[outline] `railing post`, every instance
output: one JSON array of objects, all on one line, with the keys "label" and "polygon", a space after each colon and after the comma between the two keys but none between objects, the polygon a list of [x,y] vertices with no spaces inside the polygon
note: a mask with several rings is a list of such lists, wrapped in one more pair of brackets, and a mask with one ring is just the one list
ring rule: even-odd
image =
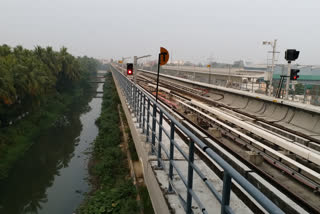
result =
[{"label": "railing post", "polygon": [[152,141],[151,150],[151,154],[154,154],[155,139],[156,131],[156,117],[157,107],[155,103],[153,105],[153,111],[152,126]]},{"label": "railing post", "polygon": [[149,142],[149,123],[150,109],[150,99],[148,99],[147,114],[147,122],[146,129],[147,127],[146,134],[146,142]]},{"label": "railing post", "polygon": [[161,150],[162,134],[162,129],[163,117],[163,113],[160,109],[159,127],[158,146],[158,152],[157,157],[158,161],[157,165],[159,169],[160,168],[162,167],[161,164],[160,160],[161,158]]},{"label": "railing post", "polygon": [[127,81],[125,81],[126,93],[126,97],[129,104],[129,86]]},{"label": "railing post", "polygon": [[125,91],[128,104],[129,102],[129,86],[127,81],[125,81]]},{"label": "railing post", "polygon": [[[170,146],[169,163],[169,181],[170,181],[172,182],[173,176],[173,167],[172,163],[174,156],[174,145],[173,143],[174,139],[175,127],[173,121],[171,121],[170,128]],[[173,189],[170,183],[171,182],[169,182],[169,186],[168,191],[169,193],[173,192]]]},{"label": "railing post", "polygon": [[134,108],[134,88],[132,83],[130,81],[131,91],[131,109],[133,112]]},{"label": "railing post", "polygon": [[129,82],[130,92],[130,105],[131,109],[130,107],[131,111],[133,107],[132,103],[133,105],[133,99],[132,101],[133,96],[132,98],[133,94],[133,88],[131,82]]},{"label": "railing post", "polygon": [[135,86],[135,111],[136,109],[135,114],[135,115],[137,119],[138,122],[138,111],[139,107],[138,109],[139,103],[138,104],[139,97],[139,93],[137,92],[139,92],[137,87],[136,86],[137,85],[133,85]]},{"label": "railing post", "polygon": [[230,202],[231,186],[231,176],[225,171],[224,170],[223,184],[222,197],[221,208],[221,212],[222,214],[226,214],[226,207],[229,206]]},{"label": "railing post", "polygon": [[127,94],[126,92],[127,96],[127,100],[129,105],[131,104],[131,99],[130,101],[131,93],[130,95],[131,91],[130,86],[128,83],[126,83],[127,87]]},{"label": "railing post", "polygon": [[142,93],[143,92],[139,91],[139,96],[140,94],[139,100],[140,98],[139,103],[139,128],[141,128],[142,122],[141,124],[142,120],[141,122],[142,112]]},{"label": "railing post", "polygon": [[189,152],[188,169],[187,192],[187,214],[191,214],[192,212],[192,195],[190,191],[193,187],[193,169],[192,165],[194,161],[194,143],[190,138],[189,141]]},{"label": "railing post", "polygon": [[143,116],[142,131],[143,135],[145,132],[145,111],[146,109],[145,104],[146,98],[144,94],[143,97]]},{"label": "railing post", "polygon": [[133,111],[135,118],[136,116],[136,90],[137,90],[135,85],[133,84],[132,83],[133,87]]}]

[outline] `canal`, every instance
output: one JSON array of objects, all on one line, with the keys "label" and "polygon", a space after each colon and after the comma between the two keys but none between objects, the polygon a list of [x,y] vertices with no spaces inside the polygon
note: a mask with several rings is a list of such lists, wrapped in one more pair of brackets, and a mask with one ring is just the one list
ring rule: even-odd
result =
[{"label": "canal", "polygon": [[[82,201],[85,193],[89,191],[88,172],[87,168],[90,155],[90,149],[94,140],[98,133],[98,129],[94,121],[99,117],[101,109],[102,99],[93,96],[87,106],[73,106],[63,119],[64,125],[53,128],[42,134],[40,138],[34,144],[23,158],[19,161],[10,174],[8,178],[0,184],[0,214],[25,214],[29,213],[46,214],[72,214]],[[103,83],[98,85],[97,91],[103,91]],[[103,75],[100,71],[98,75]],[[86,107],[86,111],[82,110]]]}]

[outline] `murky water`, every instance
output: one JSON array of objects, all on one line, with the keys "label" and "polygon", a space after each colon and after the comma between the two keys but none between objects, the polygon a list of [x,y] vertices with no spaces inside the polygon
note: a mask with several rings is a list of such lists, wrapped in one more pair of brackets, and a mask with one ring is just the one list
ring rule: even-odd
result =
[{"label": "murky water", "polygon": [[[0,184],[0,214],[24,214],[28,213],[47,214],[72,214],[82,201],[84,197],[83,194],[89,190],[89,184],[87,180],[88,175],[88,171],[87,167],[90,156],[90,149],[94,140],[98,133],[98,129],[95,124],[95,120],[100,116],[102,98],[94,98],[89,102],[90,110],[82,115],[79,108],[75,107],[67,116],[70,123],[69,125],[61,128],[54,128],[43,134],[28,152],[25,156],[15,167],[7,180]],[[102,92],[102,84],[100,84],[97,90]]]}]

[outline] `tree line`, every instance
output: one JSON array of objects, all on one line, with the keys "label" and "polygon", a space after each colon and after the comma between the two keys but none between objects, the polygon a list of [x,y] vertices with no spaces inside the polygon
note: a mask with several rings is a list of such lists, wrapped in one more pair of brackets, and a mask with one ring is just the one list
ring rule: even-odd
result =
[{"label": "tree line", "polygon": [[58,51],[54,51],[52,47],[44,47],[37,46],[32,50],[25,49],[21,46],[11,47],[3,44],[0,48],[0,127],[8,125],[9,122],[22,114],[40,106],[47,96],[71,90],[73,86],[81,81],[87,80],[90,73],[95,73],[99,65],[98,61],[92,58],[86,57],[75,57],[68,52],[67,48],[63,47]]}]

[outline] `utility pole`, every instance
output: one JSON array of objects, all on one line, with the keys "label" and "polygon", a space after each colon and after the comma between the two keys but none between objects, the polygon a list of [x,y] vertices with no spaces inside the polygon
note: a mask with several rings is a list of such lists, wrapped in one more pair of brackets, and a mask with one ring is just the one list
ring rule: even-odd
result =
[{"label": "utility pole", "polygon": [[271,69],[270,84],[268,96],[269,95],[270,97],[271,93],[272,89],[273,91],[273,85],[272,85],[274,70],[275,61],[276,47],[277,39],[275,39],[272,46],[273,49],[272,54],[272,65]]},{"label": "utility pole", "polygon": [[273,88],[272,84],[274,71],[275,63],[276,50],[277,39],[273,39],[275,40],[273,42],[267,41],[263,41],[263,45],[271,45],[272,47],[272,60],[271,71],[269,75],[269,88],[268,95],[271,96],[271,92],[273,89]]}]

